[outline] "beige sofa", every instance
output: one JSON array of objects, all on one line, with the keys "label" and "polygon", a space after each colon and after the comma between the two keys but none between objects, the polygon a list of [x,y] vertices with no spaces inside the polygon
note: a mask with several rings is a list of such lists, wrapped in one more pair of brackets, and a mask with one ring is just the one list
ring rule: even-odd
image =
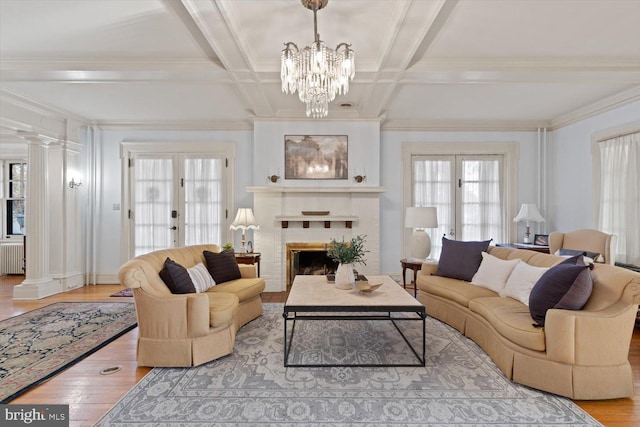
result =
[{"label": "beige sofa", "polygon": [[[417,281],[418,289],[417,298],[424,304],[429,315],[449,324],[481,346],[508,378],[518,383],[574,399],[608,399],[632,396],[634,392],[632,369],[627,359],[640,297],[640,274],[606,264],[596,264],[591,273],[593,281],[593,292],[585,307],[579,311],[551,309],[547,313],[545,327],[534,327],[528,307],[515,299],[500,296],[491,290],[461,280],[436,276],[437,264],[424,263]],[[488,253],[502,259],[520,259],[534,266],[549,267],[564,260],[560,257],[531,251],[490,246]]]},{"label": "beige sofa", "polygon": [[245,324],[263,313],[261,295],[265,286],[264,280],[256,276],[255,265],[239,265],[242,278],[218,284],[204,293],[172,294],[160,277],[159,273],[167,256],[188,269],[200,262],[206,264],[202,251],[220,252],[217,245],[198,245],[157,251],[139,256],[127,262],[120,268],[118,276],[122,285],[133,290],[139,327],[137,351],[137,365],[159,367],[185,367],[198,365],[231,353],[234,346],[236,331]]},{"label": "beige sofa", "polygon": [[554,254],[561,249],[567,249],[593,252],[599,254],[603,257],[603,262],[607,264],[615,265],[615,254],[617,242],[617,238],[615,235],[607,234],[598,230],[588,229],[582,229],[569,232],[551,232],[549,236],[549,243],[550,253]]}]

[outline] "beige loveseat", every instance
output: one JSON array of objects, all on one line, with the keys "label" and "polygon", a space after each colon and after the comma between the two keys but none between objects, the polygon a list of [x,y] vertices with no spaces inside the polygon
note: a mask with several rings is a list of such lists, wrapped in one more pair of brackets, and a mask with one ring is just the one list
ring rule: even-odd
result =
[{"label": "beige loveseat", "polygon": [[206,264],[202,251],[220,252],[217,245],[198,245],[157,251],[139,256],[127,262],[120,268],[118,276],[122,285],[133,290],[139,327],[137,353],[137,361],[140,366],[167,367],[185,367],[198,365],[231,353],[234,346],[236,331],[245,324],[263,313],[261,295],[265,286],[264,280],[256,277],[255,265],[239,265],[242,278],[218,284],[204,293],[172,294],[159,275],[167,256],[188,269],[200,262]]},{"label": "beige loveseat", "polygon": [[[547,312],[545,327],[534,327],[528,307],[515,299],[503,297],[486,288],[473,285],[466,281],[433,275],[437,269],[437,264],[424,263],[418,281],[418,299],[424,304],[429,315],[449,324],[481,346],[508,378],[518,383],[574,399],[608,399],[632,396],[634,392],[632,369],[627,359],[640,297],[640,274],[606,264],[596,264],[592,271],[593,291],[585,307],[579,311],[552,309]],[[549,267],[562,262],[564,258],[532,251],[489,246],[488,253],[502,259],[520,259],[533,266]]]}]

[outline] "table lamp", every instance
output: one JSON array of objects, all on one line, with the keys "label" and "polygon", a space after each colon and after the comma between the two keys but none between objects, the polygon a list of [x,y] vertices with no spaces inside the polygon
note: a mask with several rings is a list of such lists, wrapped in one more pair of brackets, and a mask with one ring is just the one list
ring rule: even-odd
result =
[{"label": "table lamp", "polygon": [[414,230],[411,236],[410,245],[410,253],[412,258],[421,259],[426,259],[429,255],[431,251],[431,241],[429,236],[424,229],[427,228],[434,228],[438,227],[437,216],[437,211],[435,207],[407,207],[405,215],[405,228],[411,228]]},{"label": "table lamp", "polygon": [[543,222],[545,221],[539,212],[535,204],[522,204],[519,212],[513,220],[515,222],[526,222],[526,230],[525,234],[524,243],[532,243],[530,230],[530,222]]},{"label": "table lamp", "polygon": [[239,208],[236,216],[233,222],[230,227],[230,229],[235,230],[240,229],[242,230],[241,249],[241,253],[246,253],[246,249],[245,244],[246,240],[246,236],[245,234],[247,229],[259,229],[255,219],[251,208]]}]

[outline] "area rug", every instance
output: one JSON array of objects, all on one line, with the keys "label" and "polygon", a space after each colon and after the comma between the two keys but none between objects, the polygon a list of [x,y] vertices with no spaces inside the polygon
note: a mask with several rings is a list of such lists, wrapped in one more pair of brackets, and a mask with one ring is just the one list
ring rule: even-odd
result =
[{"label": "area rug", "polygon": [[111,297],[133,297],[133,294],[132,289],[128,288],[126,288],[111,295],[109,296]]},{"label": "area rug", "polygon": [[4,320],[0,322],[0,403],[6,403],[38,384],[43,382],[104,346],[137,326],[135,307],[133,303],[89,302],[59,302]]},{"label": "area rug", "polygon": [[[238,333],[233,354],[195,368],[154,368],[98,422],[98,426],[244,425],[259,426],[283,426],[418,425],[422,426],[481,425],[507,426],[520,425],[593,426],[601,425],[570,400],[511,383],[476,344],[445,324],[433,319],[427,319],[427,367],[413,368],[283,368],[283,324],[281,304],[265,304],[265,315],[245,325]],[[346,359],[350,353],[368,349],[367,358],[381,361],[403,357],[398,332],[376,321],[335,322],[306,321],[297,323],[291,356],[298,358],[313,357],[320,361],[333,359],[338,354]],[[403,321],[401,327],[411,341],[421,339],[420,326]]]}]

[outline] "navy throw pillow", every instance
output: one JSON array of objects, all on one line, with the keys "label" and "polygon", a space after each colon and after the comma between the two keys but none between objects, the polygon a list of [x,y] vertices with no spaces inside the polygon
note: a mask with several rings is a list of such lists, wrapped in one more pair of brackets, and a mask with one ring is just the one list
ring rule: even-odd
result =
[{"label": "navy throw pillow", "polygon": [[207,269],[214,280],[217,284],[241,278],[241,273],[235,258],[235,254],[233,250],[225,250],[219,253],[215,253],[210,251],[204,251],[203,253],[206,263]]},{"label": "navy throw pillow", "polygon": [[585,266],[581,255],[569,259],[551,268],[541,276],[532,289],[529,299],[529,308],[532,319],[536,322],[534,326],[544,326],[547,311],[553,308],[557,309],[576,310],[582,309],[587,302],[592,292],[593,284],[590,272],[593,265]]},{"label": "navy throw pillow", "polygon": [[482,252],[487,252],[489,244],[492,240],[480,241],[462,241],[450,240],[442,237],[442,250],[437,269],[435,275],[468,281],[470,282],[477,271],[482,261]]},{"label": "navy throw pillow", "polygon": [[162,269],[159,273],[161,278],[173,294],[179,294],[196,293],[195,287],[187,271],[183,266],[169,258],[166,258]]}]

